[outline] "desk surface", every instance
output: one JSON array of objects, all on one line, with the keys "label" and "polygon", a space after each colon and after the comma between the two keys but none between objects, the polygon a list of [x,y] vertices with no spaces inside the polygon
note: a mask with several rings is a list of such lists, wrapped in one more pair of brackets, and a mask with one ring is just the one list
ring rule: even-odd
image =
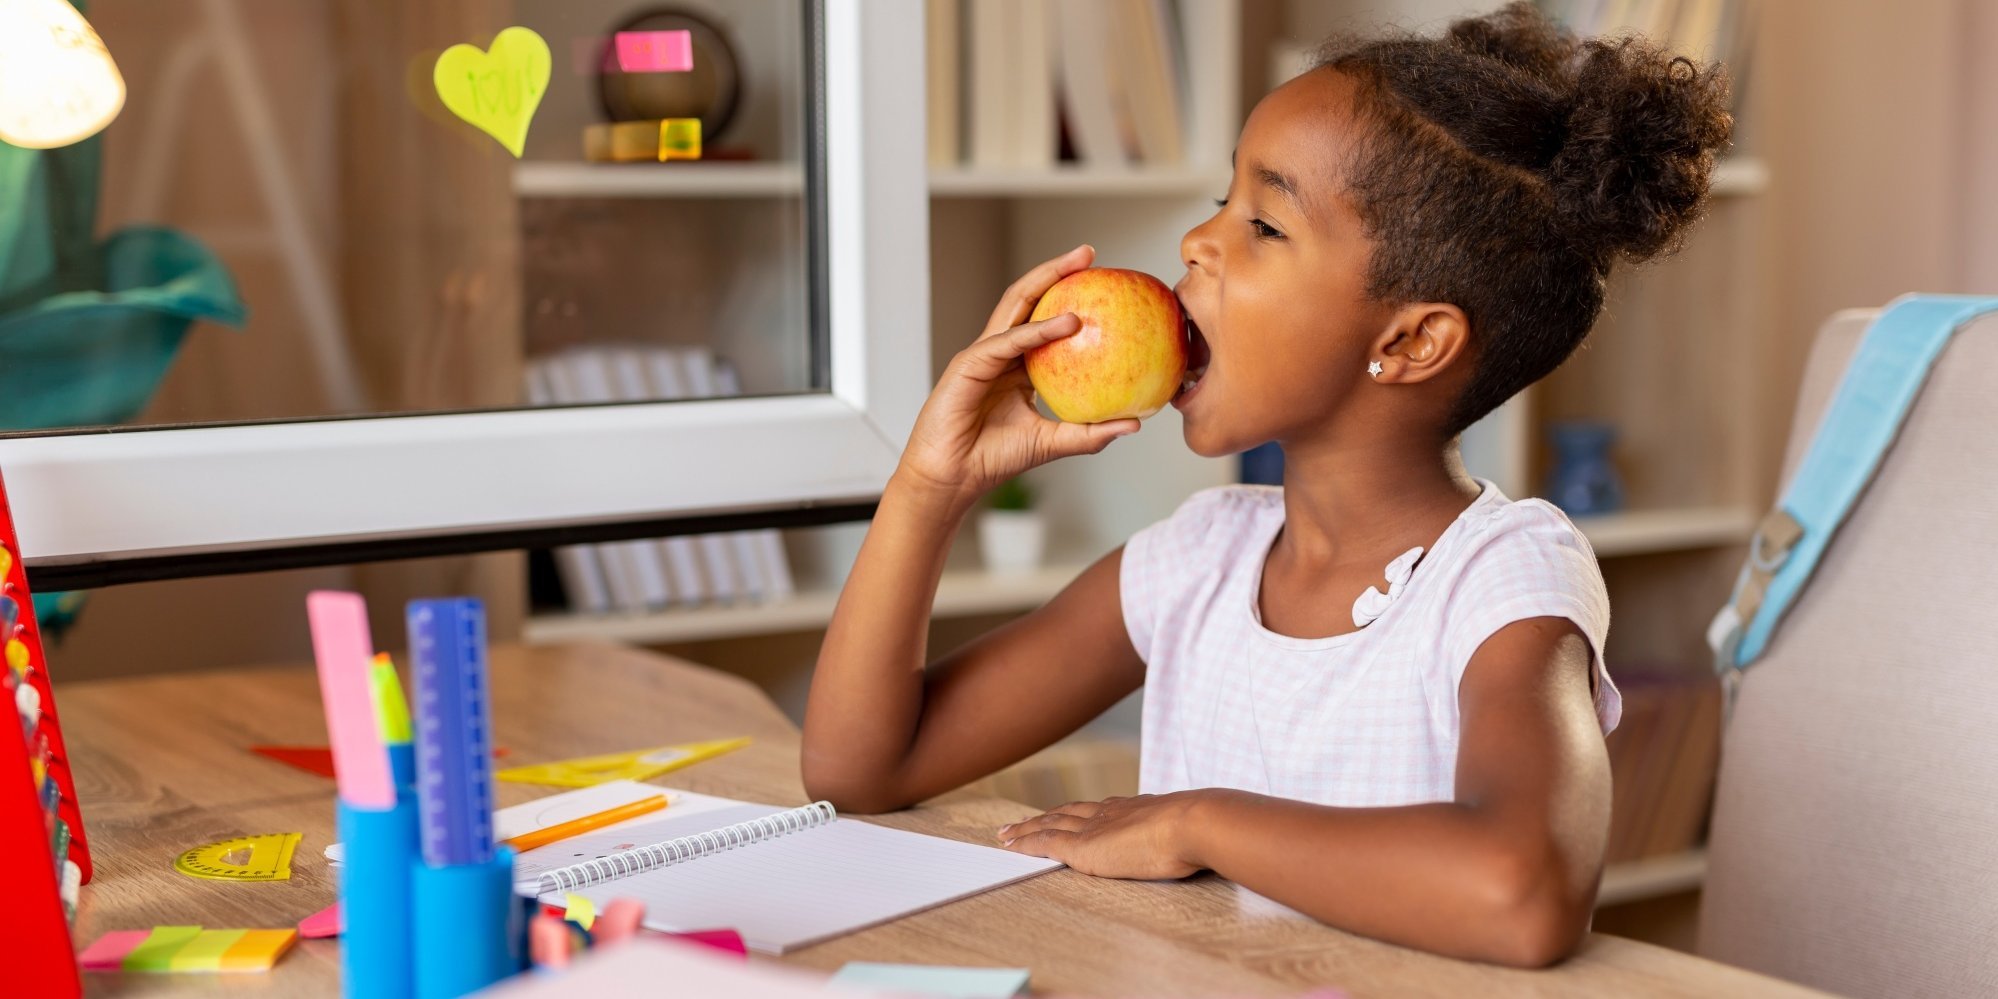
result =
[{"label": "desk surface", "polygon": [[[288,926],[334,901],[335,883],[321,852],[333,835],[332,782],[246,752],[253,744],[324,744],[324,731],[314,673],[294,666],[58,685],[58,694],[96,863],[96,879],[84,889],[76,936],[84,944],[108,930],[195,923],[222,928]],[[1573,959],[1550,971],[1524,972],[1454,961],[1353,936],[1267,907],[1211,875],[1176,884],[1108,881],[1062,871],[789,954],[783,962],[829,971],[852,959],[1029,967],[1036,994],[1195,996],[1288,994],[1327,985],[1361,996],[1816,995],[1777,981],[1636,942],[1597,934]],[[679,661],[608,644],[495,648],[492,657],[496,744],[510,749],[509,763],[529,763],[671,743],[749,735],[753,746],[661,779],[674,787],[773,804],[802,804],[796,728],[750,683]],[[336,942],[306,940],[267,977],[86,974],[92,995],[261,991],[287,995],[337,995]],[[302,831],[288,881],[242,884],[197,881],[172,871],[172,859],[188,847],[233,836]],[[957,793],[926,807],[869,821],[986,843],[995,827],[1031,812],[1015,803]],[[501,804],[531,800],[555,789],[501,783]]]}]

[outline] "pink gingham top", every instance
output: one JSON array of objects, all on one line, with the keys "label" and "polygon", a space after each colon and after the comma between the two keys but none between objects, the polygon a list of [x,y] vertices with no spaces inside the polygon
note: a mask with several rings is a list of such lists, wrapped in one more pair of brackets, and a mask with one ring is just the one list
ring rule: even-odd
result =
[{"label": "pink gingham top", "polygon": [[[1356,607],[1356,619],[1375,618],[1357,632],[1325,638],[1295,638],[1262,627],[1258,596],[1264,560],[1284,521],[1282,490],[1242,485],[1206,490],[1187,500],[1172,517],[1138,532],[1124,548],[1120,580],[1125,627],[1147,670],[1143,707],[1141,791],[1152,793],[1222,786],[1334,806],[1384,806],[1452,800],[1459,733],[1458,686],[1471,656],[1487,638],[1510,623],[1540,616],[1573,620],[1595,648],[1593,686],[1596,712],[1605,734],[1618,722],[1621,701],[1600,658],[1610,619],[1606,589],[1588,541],[1558,509],[1541,500],[1510,501],[1489,481],[1482,492],[1389,594],[1372,593]],[[1360,595],[1338,594],[1325,598],[1345,604]]]}]

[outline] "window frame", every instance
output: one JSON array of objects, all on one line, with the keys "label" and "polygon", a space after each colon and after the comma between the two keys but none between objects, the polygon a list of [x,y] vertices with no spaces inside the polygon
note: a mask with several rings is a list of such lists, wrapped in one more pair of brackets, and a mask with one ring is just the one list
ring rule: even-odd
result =
[{"label": "window frame", "polygon": [[566,526],[668,521],[748,511],[803,510],[864,503],[879,496],[929,388],[928,202],[923,140],[923,80],[921,4],[915,0],[818,3],[818,29],[823,37],[824,295],[828,391],[809,395],[202,426],[0,436],[0,465],[26,562],[38,568],[181,558],[198,568],[202,556],[350,544],[382,551],[382,543],[456,535],[487,535],[504,548],[504,533]]}]

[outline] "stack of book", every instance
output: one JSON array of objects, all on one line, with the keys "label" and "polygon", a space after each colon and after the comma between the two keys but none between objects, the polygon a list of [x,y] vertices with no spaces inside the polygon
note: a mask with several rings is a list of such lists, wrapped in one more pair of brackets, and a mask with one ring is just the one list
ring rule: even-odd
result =
[{"label": "stack of book", "polygon": [[[643,612],[677,606],[779,599],[794,593],[793,578],[778,530],[763,530],[570,546],[552,553],[570,608],[584,613]],[[631,345],[577,347],[527,361],[526,392],[530,405],[549,405],[678,400],[739,395],[740,385],[733,368],[706,349]]]},{"label": "stack of book", "polygon": [[1208,0],[927,0],[928,159],[933,167],[969,166],[980,169],[1035,170],[1069,159],[1086,167],[1111,169],[1181,164],[1187,156],[1189,97],[1211,90],[1204,76],[1221,69],[1189,61],[1182,35],[1210,15]]},{"label": "stack of book", "polygon": [[1618,680],[1624,701],[1622,721],[1608,739],[1613,785],[1611,832],[1605,859],[1616,862],[1685,852],[1700,843],[1709,811],[1719,755],[1721,697],[1718,680],[1707,672],[1681,674],[1638,675]]}]

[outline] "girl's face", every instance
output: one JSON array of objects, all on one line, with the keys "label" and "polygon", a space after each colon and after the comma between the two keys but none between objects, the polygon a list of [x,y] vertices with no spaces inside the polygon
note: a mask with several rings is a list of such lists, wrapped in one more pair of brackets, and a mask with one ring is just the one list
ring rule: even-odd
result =
[{"label": "girl's face", "polygon": [[1189,381],[1173,402],[1183,413],[1185,438],[1192,451],[1210,457],[1236,453],[1271,440],[1289,441],[1320,430],[1338,417],[1366,376],[1371,343],[1390,313],[1364,293],[1371,246],[1348,199],[1340,165],[1346,161],[1359,132],[1353,120],[1353,83],[1335,70],[1317,69],[1289,82],[1260,101],[1241,133],[1228,195],[1215,215],[1183,236],[1181,251],[1187,270],[1175,288],[1193,328]]}]

